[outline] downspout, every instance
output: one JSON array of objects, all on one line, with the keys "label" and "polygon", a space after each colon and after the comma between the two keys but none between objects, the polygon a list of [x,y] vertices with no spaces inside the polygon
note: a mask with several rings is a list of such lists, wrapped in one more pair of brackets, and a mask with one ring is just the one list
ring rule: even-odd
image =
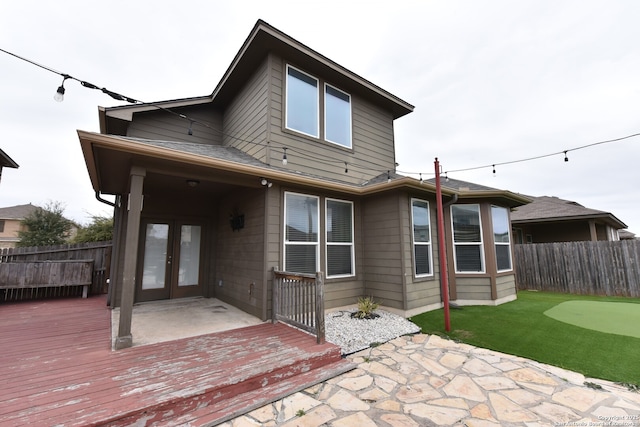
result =
[{"label": "downspout", "polygon": [[95,191],[95,196],[97,200],[101,202],[111,206],[115,208],[117,207],[116,203],[112,202],[109,201],[100,197],[100,191]]},{"label": "downspout", "polygon": [[107,279],[107,306],[114,307],[111,300],[112,296],[112,282],[111,278],[113,278],[118,264],[118,260],[116,256],[117,252],[112,249],[117,247],[119,232],[118,234],[119,222],[116,211],[120,203],[121,196],[117,194],[114,203],[100,197],[100,191],[95,191],[95,196],[97,200],[114,208],[113,213],[113,230],[112,241],[111,262],[109,274],[109,279]]}]

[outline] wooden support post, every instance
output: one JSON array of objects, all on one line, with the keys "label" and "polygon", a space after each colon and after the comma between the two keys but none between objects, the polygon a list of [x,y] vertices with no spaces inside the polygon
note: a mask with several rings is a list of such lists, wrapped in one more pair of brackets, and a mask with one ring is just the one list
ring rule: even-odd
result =
[{"label": "wooden support post", "polygon": [[143,183],[146,172],[144,169],[135,166],[131,168],[130,179],[130,190],[128,204],[128,211],[124,251],[124,264],[118,335],[115,341],[114,346],[116,350],[124,348],[131,347],[133,341],[131,331],[132,313],[135,291],[135,280],[137,261],[140,221],[143,195],[142,196]]}]

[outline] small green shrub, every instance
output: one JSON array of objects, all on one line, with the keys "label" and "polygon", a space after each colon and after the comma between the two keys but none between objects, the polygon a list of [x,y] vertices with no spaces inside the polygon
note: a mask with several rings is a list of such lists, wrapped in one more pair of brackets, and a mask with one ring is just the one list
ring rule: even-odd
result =
[{"label": "small green shrub", "polygon": [[373,297],[360,297],[358,300],[358,310],[352,314],[352,317],[360,319],[371,319],[379,316],[372,312],[379,307],[379,304],[374,302]]}]

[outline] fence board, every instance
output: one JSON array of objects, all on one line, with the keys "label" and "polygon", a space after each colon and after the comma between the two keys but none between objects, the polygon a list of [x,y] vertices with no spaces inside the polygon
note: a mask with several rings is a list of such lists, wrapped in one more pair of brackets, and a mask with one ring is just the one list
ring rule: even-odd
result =
[{"label": "fence board", "polygon": [[[95,242],[76,244],[69,244],[40,247],[12,248],[0,249],[0,263],[19,263],[41,261],[74,261],[93,260],[93,274],[89,294],[106,294],[111,258],[112,244],[109,240],[105,242]],[[50,296],[60,296],[64,293],[75,292],[71,287],[54,294],[48,289],[27,292],[25,291],[6,293],[5,298],[15,300],[19,299],[38,298]]]},{"label": "fence board", "polygon": [[585,295],[596,295],[640,297],[640,240],[625,240],[624,241],[570,242],[535,244],[519,244],[514,246],[514,260],[517,267],[517,283],[519,289],[540,290]]}]

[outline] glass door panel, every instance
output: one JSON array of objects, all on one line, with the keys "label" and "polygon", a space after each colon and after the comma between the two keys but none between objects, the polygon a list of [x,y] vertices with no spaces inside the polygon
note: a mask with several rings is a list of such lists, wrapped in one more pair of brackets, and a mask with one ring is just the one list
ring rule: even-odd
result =
[{"label": "glass door panel", "polygon": [[199,285],[200,257],[201,226],[197,225],[182,225],[180,232],[179,264],[178,279],[178,286],[195,286]]},{"label": "glass door panel", "polygon": [[144,248],[144,255],[142,281],[142,290],[157,289],[165,288],[166,278],[167,253],[169,241],[169,224],[164,224],[150,223],[146,225]]}]

